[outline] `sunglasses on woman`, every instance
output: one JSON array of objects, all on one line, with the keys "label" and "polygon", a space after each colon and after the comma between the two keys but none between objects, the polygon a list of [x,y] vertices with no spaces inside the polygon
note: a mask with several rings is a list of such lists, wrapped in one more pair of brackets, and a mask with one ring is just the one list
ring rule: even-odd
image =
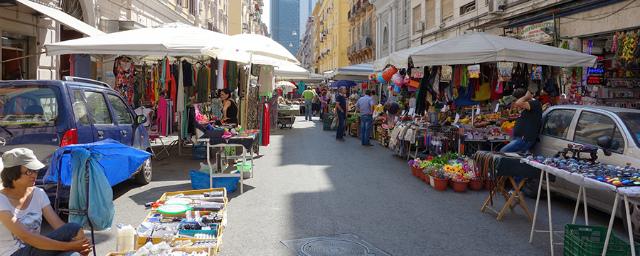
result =
[{"label": "sunglasses on woman", "polygon": [[28,169],[26,171],[22,173],[24,175],[31,176],[35,174],[37,175],[38,174],[38,170],[34,170]]}]

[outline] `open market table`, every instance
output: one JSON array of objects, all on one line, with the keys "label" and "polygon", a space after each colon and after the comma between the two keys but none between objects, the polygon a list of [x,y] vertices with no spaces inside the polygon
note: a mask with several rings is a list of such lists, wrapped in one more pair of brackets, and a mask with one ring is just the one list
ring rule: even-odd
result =
[{"label": "open market table", "polygon": [[[576,218],[581,199],[583,202],[583,207],[586,225],[588,225],[588,218],[586,194],[586,188],[601,190],[609,190],[615,193],[615,199],[608,226],[604,245],[602,255],[606,255],[610,239],[612,229],[620,197],[624,199],[625,210],[631,255],[636,256],[635,247],[629,209],[629,197],[636,197],[640,196],[640,187],[618,187],[590,178],[578,173],[571,173],[571,172],[528,159],[522,159],[521,161],[541,170],[540,179],[534,212],[532,225],[529,242],[532,243],[534,232],[549,232],[550,248],[551,255],[554,255],[554,250],[552,221],[549,184],[549,173],[553,174],[579,186],[579,190],[573,217],[572,224],[575,224]],[[535,230],[536,219],[537,215],[540,198],[540,194],[543,181],[546,183],[549,230]]]}]

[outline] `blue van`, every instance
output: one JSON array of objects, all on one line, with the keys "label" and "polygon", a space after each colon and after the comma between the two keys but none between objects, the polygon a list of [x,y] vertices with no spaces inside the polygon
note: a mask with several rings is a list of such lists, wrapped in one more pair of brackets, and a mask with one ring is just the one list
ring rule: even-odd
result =
[{"label": "blue van", "polygon": [[[0,81],[0,151],[4,152],[13,148],[24,147],[31,149],[42,162],[49,166],[52,154],[60,147],[72,144],[96,142],[108,138],[113,139],[127,145],[151,152],[150,142],[146,131],[142,124],[146,123],[146,116],[137,116],[133,110],[118,93],[105,83],[88,79],[73,77],[64,77],[63,81],[57,80],[28,80]],[[151,161],[149,158],[132,177],[139,184],[148,184],[152,177]],[[44,174],[45,170],[41,170],[40,177]]]}]

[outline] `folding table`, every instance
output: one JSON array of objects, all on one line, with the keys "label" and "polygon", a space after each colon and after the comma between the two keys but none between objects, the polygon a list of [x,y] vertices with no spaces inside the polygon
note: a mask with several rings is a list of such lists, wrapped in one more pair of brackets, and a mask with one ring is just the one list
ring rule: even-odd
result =
[{"label": "folding table", "polygon": [[[627,227],[630,243],[631,255],[635,256],[635,249],[629,209],[628,196],[636,197],[640,196],[640,187],[624,187],[618,188],[612,185],[589,178],[577,173],[573,173],[537,162],[526,159],[522,159],[521,161],[541,170],[540,179],[534,212],[529,242],[533,243],[533,236],[534,232],[538,232],[549,233],[550,245],[550,251],[552,256],[554,255],[554,250],[552,220],[549,181],[549,173],[553,174],[579,186],[578,197],[576,201],[572,223],[575,224],[576,219],[580,202],[582,199],[585,222],[588,226],[588,210],[586,188],[601,190],[609,190],[616,193],[613,207],[608,227],[602,255],[605,256],[609,242],[610,237],[618,206],[619,198],[623,197],[625,208]],[[548,230],[535,230],[536,220],[543,180],[545,184],[546,182],[548,215]]]}]

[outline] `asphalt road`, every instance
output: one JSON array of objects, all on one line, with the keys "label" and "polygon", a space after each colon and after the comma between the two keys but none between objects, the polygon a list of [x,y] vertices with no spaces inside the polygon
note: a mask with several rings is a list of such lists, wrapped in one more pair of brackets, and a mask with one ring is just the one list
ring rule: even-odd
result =
[{"label": "asphalt road", "polygon": [[[284,246],[280,241],[338,234],[354,234],[376,247],[393,255],[549,255],[548,235],[541,233],[535,236],[533,244],[528,243],[531,224],[520,210],[507,214],[503,221],[496,221],[495,216],[479,212],[483,200],[487,195],[487,191],[460,193],[435,191],[411,175],[405,160],[392,155],[391,151],[377,144],[373,147],[361,147],[357,138],[348,137],[344,143],[336,141],[334,132],[322,131],[321,121],[306,122],[299,117],[292,130],[275,130],[269,147],[261,148],[262,157],[257,159],[254,178],[245,181],[245,193],[241,195],[237,192],[231,195],[228,212],[228,225],[224,234],[221,255],[295,255],[293,251]],[[114,187],[116,210],[114,225],[118,223],[138,225],[146,214],[143,204],[157,199],[163,192],[190,189],[188,170],[198,168],[199,161],[173,153],[172,158],[154,162],[154,182],[141,188],[128,182]],[[573,202],[565,199],[556,198],[552,201],[554,229],[562,230],[565,224],[570,222],[573,211]],[[115,230],[96,232],[99,256],[115,249]],[[589,215],[591,224],[605,225],[608,220],[606,215],[592,210]],[[546,225],[546,202],[542,202],[538,226]],[[562,255],[562,246],[556,246],[555,255]],[[534,200],[527,200],[533,212]]]}]

